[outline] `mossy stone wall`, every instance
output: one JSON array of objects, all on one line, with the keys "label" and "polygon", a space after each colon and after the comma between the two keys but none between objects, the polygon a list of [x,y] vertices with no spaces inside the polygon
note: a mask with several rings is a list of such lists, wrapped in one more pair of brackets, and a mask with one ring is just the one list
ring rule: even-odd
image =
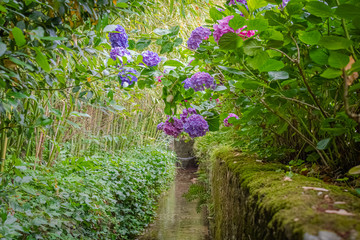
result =
[{"label": "mossy stone wall", "polygon": [[[293,176],[290,180],[285,178],[285,165],[264,163],[254,158],[245,156],[228,147],[221,147],[207,154],[198,154],[212,160],[207,162],[209,169],[209,174],[211,190],[210,218],[212,219],[210,228],[214,239],[219,240],[240,240],[245,239],[260,240],[298,240],[319,240],[360,239],[360,199],[345,189],[324,183],[320,180],[299,175]],[[302,187],[310,187],[323,188],[329,191],[306,190]],[[351,214],[353,215],[346,216],[333,213],[327,213],[328,210]]]}]

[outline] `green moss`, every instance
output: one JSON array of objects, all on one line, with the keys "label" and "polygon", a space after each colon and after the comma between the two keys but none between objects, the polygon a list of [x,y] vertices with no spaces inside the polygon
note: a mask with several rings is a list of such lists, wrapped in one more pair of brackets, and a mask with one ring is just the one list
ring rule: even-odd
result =
[{"label": "green moss", "polygon": [[[334,232],[345,239],[349,238],[351,232],[355,230],[360,233],[360,199],[342,188],[324,183],[318,179],[297,175],[293,176],[291,181],[284,181],[285,173],[285,165],[259,162],[256,158],[239,153],[229,146],[219,146],[211,152],[203,151],[203,157],[209,158],[210,174],[211,181],[214,221],[213,226],[215,239],[231,239],[235,236],[238,239],[262,239],[302,239],[304,232],[315,235],[322,230],[326,230]],[[343,209],[356,215],[354,216],[343,216],[335,214],[326,213],[325,210],[337,210]],[[328,193],[311,190],[304,190],[303,187],[315,187],[329,189]],[[346,204],[338,205],[334,202],[345,202]],[[210,144],[206,146],[214,146]]]}]

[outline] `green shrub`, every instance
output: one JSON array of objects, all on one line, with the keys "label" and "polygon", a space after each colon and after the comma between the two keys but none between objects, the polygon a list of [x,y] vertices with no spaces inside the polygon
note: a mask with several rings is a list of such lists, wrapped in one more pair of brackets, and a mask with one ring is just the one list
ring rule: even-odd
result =
[{"label": "green shrub", "polygon": [[34,171],[28,162],[15,167],[13,172],[2,176],[1,180],[0,201],[0,237],[8,239],[130,239],[141,233],[154,216],[154,211],[158,197],[174,176],[174,155],[170,152],[152,147],[144,147],[131,150],[122,156],[111,156],[105,153],[89,157],[85,156],[80,158],[70,158],[58,163],[52,168],[39,167]]}]

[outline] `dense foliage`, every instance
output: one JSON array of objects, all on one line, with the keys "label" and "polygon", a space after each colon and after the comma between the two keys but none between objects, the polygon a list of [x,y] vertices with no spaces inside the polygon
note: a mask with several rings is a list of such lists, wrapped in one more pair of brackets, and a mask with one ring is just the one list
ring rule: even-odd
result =
[{"label": "dense foliage", "polygon": [[115,156],[100,152],[96,155],[90,156],[68,158],[55,165],[50,171],[44,167],[30,170],[29,165],[16,160],[17,165],[14,170],[17,174],[10,173],[2,176],[1,180],[2,186],[0,190],[0,237],[7,239],[40,239],[77,239],[81,238],[92,239],[134,239],[152,219],[154,215],[154,210],[160,193],[165,190],[174,175],[174,154],[157,147],[144,147],[131,150],[121,157]]},{"label": "dense foliage", "polygon": [[[360,33],[359,18],[355,9],[359,9],[359,2],[348,0],[327,0],[323,1],[301,0],[282,1],[268,0],[258,1],[248,0],[225,5],[223,9],[211,8],[207,26],[213,33],[208,39],[202,39],[196,51],[188,51],[190,62],[170,61],[163,63],[176,68],[164,76],[162,82],[164,86],[163,95],[166,104],[165,113],[170,115],[177,112],[176,105],[180,103],[188,107],[189,103],[208,120],[211,132],[219,129],[219,119],[224,120],[231,111],[239,115],[239,119],[229,119],[229,123],[237,126],[238,144],[242,149],[257,153],[263,157],[271,159],[285,159],[300,162],[315,163],[343,173],[358,163],[360,154],[359,115],[358,77],[359,65],[359,41]],[[202,91],[198,91],[198,86],[190,88],[187,79],[194,73],[207,72],[216,79],[216,87],[204,89],[205,83],[201,83]],[[191,50],[195,48],[189,38],[188,46]],[[219,99],[221,106],[213,99]]]}]

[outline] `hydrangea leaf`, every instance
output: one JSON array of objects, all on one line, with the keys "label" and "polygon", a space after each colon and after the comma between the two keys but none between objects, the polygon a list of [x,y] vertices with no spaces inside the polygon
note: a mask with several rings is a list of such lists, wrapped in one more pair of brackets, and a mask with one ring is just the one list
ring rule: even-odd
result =
[{"label": "hydrangea leaf", "polygon": [[320,76],[324,78],[331,79],[336,78],[342,75],[342,71],[340,70],[329,68],[325,70]]},{"label": "hydrangea leaf", "polygon": [[229,22],[229,26],[235,31],[240,28],[241,28],[245,25],[245,21],[246,21],[244,17],[242,17],[239,15],[234,15],[234,16]]},{"label": "hydrangea leaf", "polygon": [[316,49],[311,50],[309,55],[310,55],[311,60],[312,60],[316,63],[320,65],[324,65],[328,63],[328,58],[329,56],[327,52],[323,49],[318,48]]},{"label": "hydrangea leaf", "polygon": [[345,67],[349,62],[349,56],[344,54],[333,51],[331,51],[330,54],[328,61],[329,65],[332,67],[341,69]]},{"label": "hydrangea leaf", "polygon": [[303,31],[299,31],[299,39],[306,44],[313,45],[317,44],[320,40],[321,39],[321,35],[319,31],[315,30],[313,31],[308,31],[310,32]]},{"label": "hydrangea leaf", "polygon": [[335,9],[335,14],[340,17],[343,18],[351,20],[359,16],[360,11],[360,7],[354,6],[356,5],[344,4],[340,4],[336,10]]},{"label": "hydrangea leaf", "polygon": [[150,39],[143,38],[141,39],[135,44],[135,48],[140,51],[145,49],[146,48],[150,45],[151,41]]},{"label": "hydrangea leaf", "polygon": [[235,49],[240,47],[243,45],[243,41],[241,37],[236,34],[232,32],[228,32],[221,36],[219,43],[220,48],[224,50],[235,50]]},{"label": "hydrangea leaf", "polygon": [[248,21],[246,30],[255,30],[262,31],[267,29],[269,25],[268,20],[266,19],[253,19]]},{"label": "hydrangea leaf", "polygon": [[277,71],[283,68],[284,67],[284,63],[281,61],[280,61],[273,59],[268,59],[259,69],[260,72]]},{"label": "hydrangea leaf", "polygon": [[312,14],[319,17],[329,17],[333,16],[333,13],[330,7],[327,5],[321,2],[317,1],[313,1],[306,4],[306,9]]},{"label": "hydrangea leaf", "polygon": [[333,50],[346,49],[351,46],[352,42],[349,40],[343,37],[333,36],[323,36],[319,42],[320,45],[330,50]]}]

